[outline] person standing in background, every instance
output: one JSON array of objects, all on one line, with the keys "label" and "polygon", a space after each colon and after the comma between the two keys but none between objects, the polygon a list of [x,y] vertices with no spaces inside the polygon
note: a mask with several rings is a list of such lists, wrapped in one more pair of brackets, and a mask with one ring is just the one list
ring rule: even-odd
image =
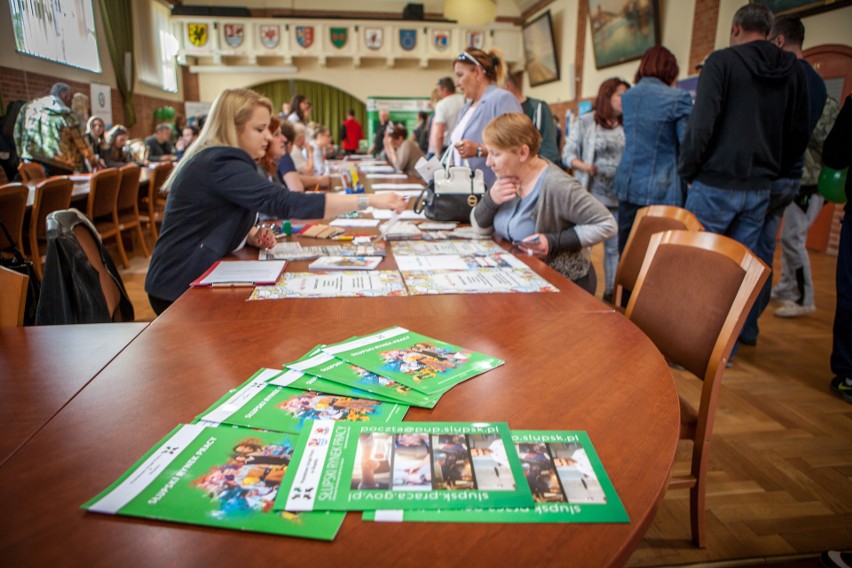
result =
[{"label": "person standing in background", "polygon": [[503,84],[504,88],[515,96],[522,108],[524,113],[530,118],[542,138],[539,155],[561,167],[561,157],[558,146],[555,123],[549,106],[545,101],[527,97],[523,94],[521,74],[515,75],[508,73]]},{"label": "person standing in background", "polygon": [[370,153],[375,157],[378,158],[383,151],[384,147],[384,139],[390,124],[390,112],[382,108],[379,112],[379,123],[374,134],[373,143]]},{"label": "person standing in background", "polygon": [[357,153],[359,149],[360,140],[364,137],[361,124],[356,120],[354,109],[349,109],[347,113],[347,119],[342,123],[341,132],[341,145],[345,154],[349,155]]},{"label": "person standing in background", "polygon": [[66,175],[82,171],[95,165],[93,152],[83,139],[81,125],[77,116],[70,108],[73,96],[72,90],[66,83],[56,83],[52,87],[49,95],[32,101],[25,105],[19,113],[15,124],[14,137],[18,153],[22,160],[36,162],[43,166],[47,176]]},{"label": "person standing in background", "polygon": [[616,197],[618,201],[618,254],[622,254],[638,209],[652,205],[670,205],[683,207],[686,195],[686,185],[677,174],[677,163],[680,146],[692,107],[692,101],[688,92],[674,87],[679,71],[675,56],[664,46],[655,46],[645,52],[635,76],[635,86],[622,95],[625,148],[613,182]]},{"label": "person standing in background", "polygon": [[444,77],[438,81],[437,87],[439,99],[435,105],[430,132],[428,155],[443,155],[450,143],[450,134],[455,127],[459,114],[465,103],[464,97],[456,92],[456,87],[451,77]]},{"label": "person standing in background", "polygon": [[[629,84],[618,78],[612,78],[603,82],[599,88],[594,111],[578,117],[570,132],[564,151],[564,162],[571,167],[577,180],[603,204],[608,208],[618,223],[618,203],[613,186],[613,181],[624,150],[625,140],[622,122],[622,95],[629,89]],[[604,261],[605,283],[603,299],[606,303],[611,301],[619,257],[618,246],[618,237],[616,234],[604,242]]]}]

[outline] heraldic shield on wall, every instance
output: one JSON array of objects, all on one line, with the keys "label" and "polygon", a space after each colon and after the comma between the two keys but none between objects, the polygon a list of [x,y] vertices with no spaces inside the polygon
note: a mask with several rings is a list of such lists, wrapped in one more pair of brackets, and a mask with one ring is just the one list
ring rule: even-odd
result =
[{"label": "heraldic shield on wall", "polygon": [[409,51],[413,50],[416,46],[417,40],[417,34],[415,29],[400,29],[399,31],[400,45],[404,50]]},{"label": "heraldic shield on wall", "polygon": [[450,32],[447,30],[433,30],[433,44],[434,48],[438,51],[444,51],[449,47],[449,42]]},{"label": "heraldic shield on wall", "polygon": [[224,24],[223,30],[226,43],[231,47],[238,47],[243,44],[245,28],[243,24],[239,24],[232,23],[228,24]]},{"label": "heraldic shield on wall", "polygon": [[272,49],[278,46],[280,41],[280,26],[274,25],[262,25],[259,27],[260,41],[265,47]]},{"label": "heraldic shield on wall", "polygon": [[188,38],[191,44],[196,47],[202,47],[206,45],[208,40],[208,24],[204,23],[189,23],[187,26],[187,30]]},{"label": "heraldic shield on wall", "polygon": [[331,27],[330,30],[330,34],[331,42],[336,48],[340,49],[344,47],[347,41],[348,37],[348,28],[339,28]]},{"label": "heraldic shield on wall", "polygon": [[381,48],[383,44],[383,30],[380,28],[365,28],[364,33],[365,43],[366,47],[372,50],[377,50]]},{"label": "heraldic shield on wall", "polygon": [[314,41],[314,26],[296,26],[296,40],[299,46],[306,49],[311,47]]}]

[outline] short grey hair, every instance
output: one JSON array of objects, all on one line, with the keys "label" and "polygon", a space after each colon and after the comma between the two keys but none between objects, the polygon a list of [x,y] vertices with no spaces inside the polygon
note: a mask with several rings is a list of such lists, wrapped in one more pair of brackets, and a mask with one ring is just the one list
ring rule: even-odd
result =
[{"label": "short grey hair", "polygon": [[66,84],[61,82],[57,82],[51,87],[50,94],[55,97],[60,98],[67,92],[72,91],[71,87]]},{"label": "short grey hair", "polygon": [[765,36],[768,36],[772,28],[774,20],[773,14],[765,5],[754,3],[749,3],[738,9],[733,18],[733,25],[739,25],[744,31],[761,33]]}]

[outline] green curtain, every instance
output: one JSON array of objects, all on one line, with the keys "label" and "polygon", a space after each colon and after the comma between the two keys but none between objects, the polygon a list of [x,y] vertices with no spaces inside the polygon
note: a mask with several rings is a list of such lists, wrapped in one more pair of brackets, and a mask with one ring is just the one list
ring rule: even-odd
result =
[{"label": "green curtain", "polygon": [[[114,68],[117,85],[123,100],[125,118],[124,125],[128,127],[133,126],[136,122],[136,115],[132,100],[133,88],[135,81],[135,67],[133,55],[133,27],[132,4],[123,0],[100,0],[101,15],[103,20],[110,58]],[[125,53],[130,53],[130,70],[126,69],[125,60]]]},{"label": "green curtain", "polygon": [[280,112],[282,103],[291,99],[297,94],[303,95],[312,103],[313,109],[311,120],[316,123],[330,128],[333,139],[339,142],[340,128],[350,108],[355,110],[355,117],[362,126],[366,135],[366,104],[350,94],[330,85],[311,81],[299,80],[292,81],[286,80],[278,80],[253,86],[252,89],[270,99],[276,112]]}]

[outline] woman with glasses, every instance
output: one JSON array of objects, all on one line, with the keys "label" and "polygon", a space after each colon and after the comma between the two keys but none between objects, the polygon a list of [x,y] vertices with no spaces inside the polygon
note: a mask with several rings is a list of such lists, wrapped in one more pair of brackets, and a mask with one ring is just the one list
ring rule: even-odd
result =
[{"label": "woman with glasses", "polygon": [[272,102],[250,89],[227,89],[217,97],[198,139],[163,184],[168,193],[162,229],[154,250],[146,280],[145,288],[154,311],[159,314],[189,288],[190,284],[215,262],[248,244],[257,247],[268,247],[275,243],[270,228],[252,231],[259,212],[282,218],[318,219],[336,216],[342,213],[372,207],[402,211],[407,203],[395,193],[349,195],[320,193],[308,194],[288,191],[258,175],[256,161],[262,157],[273,140],[269,127],[272,115]]},{"label": "woman with glasses", "polygon": [[[613,180],[624,150],[625,140],[622,124],[621,96],[629,88],[629,84],[618,78],[611,78],[601,84],[596,100],[594,112],[587,113],[579,117],[571,129],[563,153],[563,161],[566,166],[572,168],[574,175],[583,187],[589,191],[618,219],[618,203],[613,186]],[[605,278],[604,301],[610,301],[619,257],[618,250],[618,239],[615,235],[604,243],[604,266]]]},{"label": "woman with glasses", "polygon": [[553,268],[590,293],[595,294],[596,276],[586,249],[616,234],[616,222],[607,208],[581,187],[578,181],[559,167],[540,156],[541,136],[529,118],[524,113],[508,113],[500,116],[489,123],[483,131],[483,139],[488,151],[488,164],[499,177],[471,213],[471,225],[484,234],[492,234],[514,243],[523,252],[540,258]]},{"label": "woman with glasses", "polygon": [[495,85],[503,83],[507,68],[499,51],[492,49],[488,53],[476,48],[469,47],[456,58],[453,65],[456,82],[467,102],[460,112],[450,138],[450,164],[455,165],[469,164],[472,170],[483,170],[485,185],[489,187],[495,183],[496,175],[486,163],[487,151],[482,141],[482,131],[489,122],[496,117],[506,113],[523,112],[521,107],[514,95]]}]

